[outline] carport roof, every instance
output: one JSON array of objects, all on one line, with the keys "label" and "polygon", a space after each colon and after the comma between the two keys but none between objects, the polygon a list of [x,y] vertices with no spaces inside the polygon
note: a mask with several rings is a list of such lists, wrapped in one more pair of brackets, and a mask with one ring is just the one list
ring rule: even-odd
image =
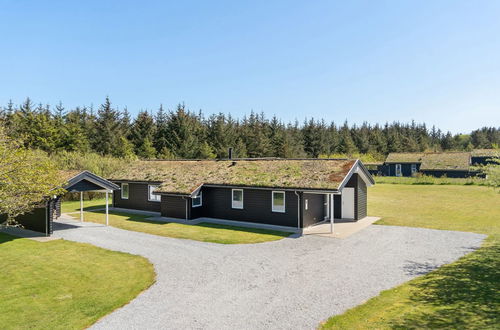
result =
[{"label": "carport roof", "polygon": [[109,180],[121,181],[157,182],[161,185],[154,193],[189,195],[195,192],[203,185],[243,186],[271,188],[294,189],[338,190],[343,181],[357,162],[357,160],[339,159],[287,159],[272,158],[268,159],[203,160],[155,161],[137,161],[110,176]]},{"label": "carport roof", "polygon": [[94,190],[116,190],[120,188],[119,186],[89,171],[69,170],[59,171],[61,180],[62,187],[68,191],[74,191],[72,192],[88,190],[90,189],[82,189],[78,184],[86,180],[91,186],[95,188]]}]

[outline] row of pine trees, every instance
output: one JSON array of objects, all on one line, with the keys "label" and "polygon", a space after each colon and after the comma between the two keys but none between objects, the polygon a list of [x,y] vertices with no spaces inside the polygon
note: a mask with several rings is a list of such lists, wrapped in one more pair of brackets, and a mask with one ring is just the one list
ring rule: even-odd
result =
[{"label": "row of pine trees", "polygon": [[239,120],[224,114],[216,114],[205,117],[201,112],[197,113],[187,110],[184,104],[179,104],[175,110],[166,110],[161,106],[154,112],[142,111],[133,119],[126,108],[121,110],[113,107],[108,97],[96,112],[93,108],[81,107],[66,110],[61,103],[53,107],[41,104],[35,105],[29,98],[19,105],[15,105],[11,102],[0,108],[0,122],[10,136],[21,139],[28,148],[43,150],[50,153],[61,151],[92,152],[122,158],[162,159],[183,158],[227,158],[228,147],[233,147],[235,157],[317,157],[325,155],[342,154],[350,155],[359,153],[383,156],[390,152],[398,152],[466,150],[497,147],[500,143],[500,128],[486,127],[474,131],[469,134],[457,134],[445,133],[434,127],[428,129],[425,124],[403,124],[396,122],[383,125],[350,125],[346,122],[340,125],[319,120],[310,119],[303,122],[286,123],[275,117],[269,119],[262,114],[253,113]]}]

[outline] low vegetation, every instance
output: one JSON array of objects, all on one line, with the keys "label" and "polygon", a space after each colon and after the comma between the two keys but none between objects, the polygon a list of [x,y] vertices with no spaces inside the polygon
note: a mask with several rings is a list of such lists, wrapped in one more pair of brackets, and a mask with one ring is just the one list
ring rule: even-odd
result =
[{"label": "low vegetation", "polygon": [[[207,223],[201,223],[197,225],[188,225],[176,223],[168,223],[148,220],[147,216],[143,215],[120,212],[111,212],[109,216],[109,225],[122,229],[175,238],[196,240],[199,241],[226,244],[235,244],[258,243],[278,240],[290,235],[290,233],[284,232],[261,229],[239,227]],[[100,223],[105,223],[105,216],[102,211],[84,212],[85,221]]]},{"label": "low vegetation", "polygon": [[98,248],[89,244],[83,244],[60,240],[42,243],[26,239],[21,239],[0,233],[0,267],[2,271],[0,278],[0,324],[2,329],[81,329],[86,328],[105,315],[127,303],[152,284],[155,277],[153,266],[143,257]]},{"label": "low vegetation", "polygon": [[477,185],[482,186],[487,184],[486,180],[480,177],[460,178],[436,177],[424,175],[419,175],[415,177],[405,177],[383,176],[374,176],[375,180],[377,184],[394,184],[417,185]]},{"label": "low vegetation", "polygon": [[[439,328],[460,329],[490,329],[497,328],[499,323],[500,295],[498,289],[500,285],[500,196],[492,189],[484,187],[451,185],[441,186],[378,185],[372,188],[370,192],[369,209],[371,214],[384,217],[377,223],[385,225],[396,225],[475,232],[490,235],[481,248],[455,262],[400,286],[383,292],[366,303],[352,309],[341,315],[330,318],[321,328],[326,329],[419,329]],[[404,205],[404,213],[400,210]]]}]

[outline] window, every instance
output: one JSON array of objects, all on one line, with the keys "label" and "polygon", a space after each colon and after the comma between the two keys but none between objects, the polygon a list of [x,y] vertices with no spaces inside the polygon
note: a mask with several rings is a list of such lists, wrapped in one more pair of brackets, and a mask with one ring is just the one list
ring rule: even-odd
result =
[{"label": "window", "polygon": [[285,192],[279,191],[273,191],[272,194],[272,211],[275,212],[279,212],[284,213],[285,211]]},{"label": "window", "polygon": [[417,165],[415,164],[411,164],[411,173],[414,174],[417,172]]},{"label": "window", "polygon": [[192,198],[192,207],[198,207],[202,206],[202,192],[200,191],[198,195]]},{"label": "window", "polygon": [[232,189],[232,208],[237,209],[243,209],[243,190],[241,189]]},{"label": "window", "polygon": [[402,174],[401,168],[401,164],[395,164],[395,175],[397,176],[401,176]]},{"label": "window", "polygon": [[122,183],[121,186],[121,199],[128,199],[129,197],[129,184],[127,183]]},{"label": "window", "polygon": [[156,185],[148,185],[148,193],[149,197],[148,200],[150,201],[159,202],[161,201],[161,197],[162,196],[153,194],[153,192],[160,186]]}]

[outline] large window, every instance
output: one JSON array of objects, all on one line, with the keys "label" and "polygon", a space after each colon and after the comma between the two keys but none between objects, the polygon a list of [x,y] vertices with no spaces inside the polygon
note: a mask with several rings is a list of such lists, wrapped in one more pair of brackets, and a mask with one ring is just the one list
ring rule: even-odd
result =
[{"label": "large window", "polygon": [[150,201],[159,202],[161,201],[161,197],[162,196],[153,194],[153,193],[158,187],[158,185],[148,185],[148,200]]},{"label": "large window", "polygon": [[129,184],[127,183],[122,183],[121,186],[121,199],[128,199],[129,197]]},{"label": "large window", "polygon": [[401,166],[401,164],[395,164],[395,175],[399,177],[400,176],[402,175]]},{"label": "large window", "polygon": [[273,191],[272,194],[272,211],[275,212],[279,212],[284,213],[285,211],[285,192],[281,191]]},{"label": "large window", "polygon": [[202,192],[200,191],[197,196],[193,197],[192,200],[192,207],[198,207],[202,206]]},{"label": "large window", "polygon": [[243,209],[243,190],[241,189],[232,189],[232,208],[237,209]]}]

